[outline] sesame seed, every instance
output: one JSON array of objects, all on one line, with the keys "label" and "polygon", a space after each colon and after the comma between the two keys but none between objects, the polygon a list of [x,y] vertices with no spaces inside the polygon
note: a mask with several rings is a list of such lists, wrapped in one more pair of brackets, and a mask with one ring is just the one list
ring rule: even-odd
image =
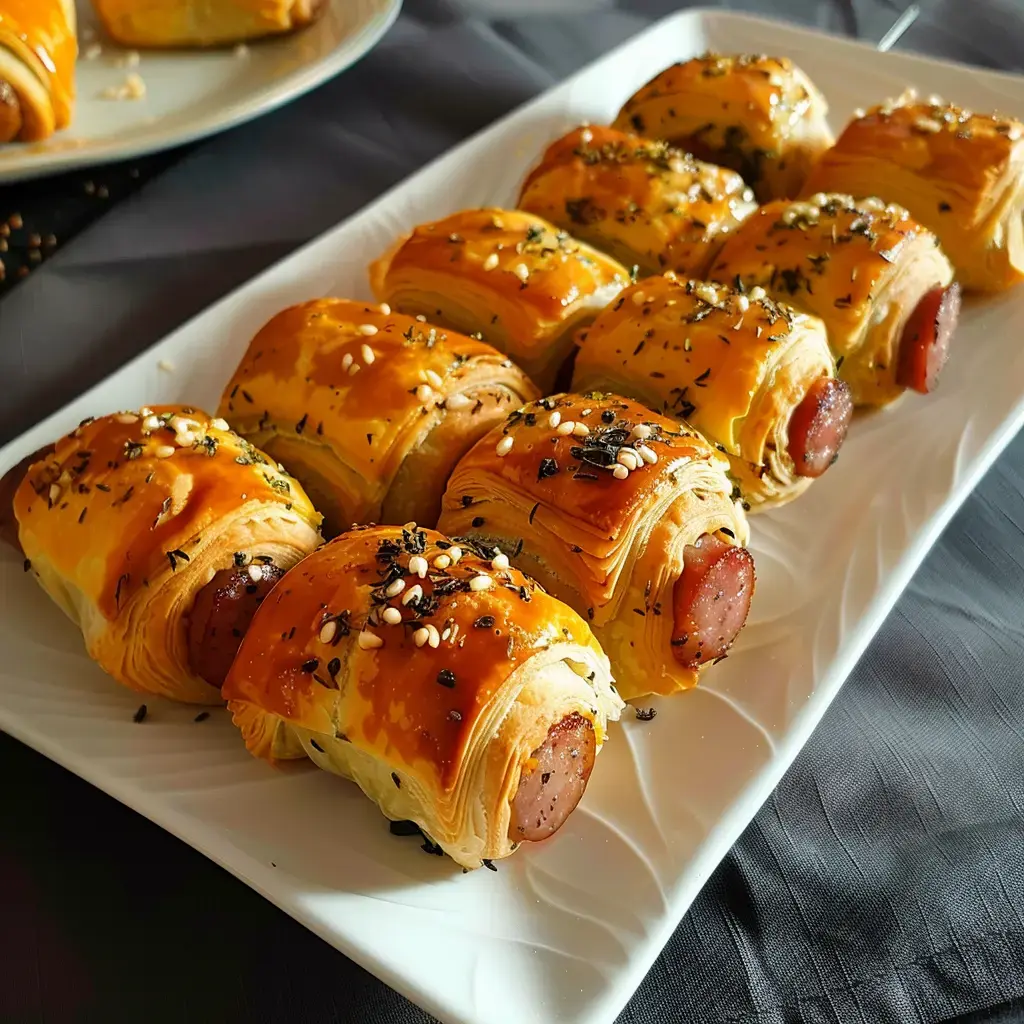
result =
[{"label": "sesame seed", "polygon": [[452,631],[450,627],[447,627],[441,634],[441,641],[447,641],[452,634]]},{"label": "sesame seed", "polygon": [[153,410],[148,407],[142,407],[139,411],[139,416],[145,417],[153,415]]},{"label": "sesame seed", "polygon": [[211,420],[210,425],[213,428],[220,431],[226,431],[230,430],[228,422],[222,418],[218,417]]},{"label": "sesame seed", "polygon": [[587,143],[591,142],[593,137],[592,131],[588,128],[580,131],[580,138],[582,142]]},{"label": "sesame seed", "polygon": [[497,253],[492,253],[487,256],[482,265],[485,271],[489,271],[494,269],[498,266],[499,259]]},{"label": "sesame seed", "polygon": [[444,405],[450,410],[458,410],[466,408],[473,404],[471,399],[463,394],[455,394],[447,398]]},{"label": "sesame seed", "polygon": [[432,564],[435,568],[444,569],[448,567],[451,563],[451,559],[449,555],[446,554],[442,554],[437,556],[433,559]]},{"label": "sesame seed", "polygon": [[637,445],[636,450],[644,461],[651,466],[658,462],[658,455],[651,449],[644,445]]},{"label": "sesame seed", "polygon": [[380,303],[379,308],[380,312],[384,315],[390,315],[392,311],[390,305],[386,303]]},{"label": "sesame seed", "polygon": [[627,448],[621,448],[616,455],[616,463],[624,467],[628,470],[636,470],[640,464],[640,458],[634,450]]},{"label": "sesame seed", "polygon": [[529,275],[529,270],[525,264],[521,263],[515,266],[513,270],[514,274],[524,283],[528,281]]},{"label": "sesame seed", "polygon": [[567,420],[559,424],[556,430],[557,434],[562,436],[566,436],[573,433],[576,425],[575,421]]},{"label": "sesame seed", "polygon": [[504,570],[510,568],[510,562],[506,554],[500,552],[491,560],[491,567],[496,571]]},{"label": "sesame seed", "polygon": [[331,619],[326,622],[321,628],[319,634],[319,639],[322,644],[330,644],[335,638],[337,630],[337,624],[335,620]]},{"label": "sesame seed", "polygon": [[348,375],[353,376],[358,373],[361,369],[361,364],[353,362],[351,366],[348,369]]},{"label": "sesame seed", "polygon": [[558,427],[561,421],[561,416],[560,412],[556,410],[549,415],[548,422],[549,427],[553,429]]},{"label": "sesame seed", "polygon": [[749,300],[747,296],[741,294],[736,297],[736,305],[740,312],[746,312],[749,308]]},{"label": "sesame seed", "polygon": [[429,369],[425,371],[425,376],[427,383],[431,385],[436,390],[441,390],[443,387],[443,381],[439,374],[433,370]]},{"label": "sesame seed", "polygon": [[142,423],[142,428],[144,432],[151,433],[161,428],[162,422],[157,416],[146,416]]},{"label": "sesame seed", "polygon": [[623,464],[617,464],[612,471],[613,475],[616,479],[623,480],[627,478],[630,471]]},{"label": "sesame seed", "polygon": [[129,413],[122,413],[115,416],[115,420],[119,423],[124,424],[133,424],[137,422],[139,418],[137,415]]},{"label": "sesame seed", "polygon": [[440,644],[440,636],[436,627],[432,624],[428,624],[426,628],[429,634],[428,641],[429,646],[436,649]]},{"label": "sesame seed", "polygon": [[372,336],[378,333],[378,328],[371,324],[363,324],[358,327],[358,331],[361,335],[368,336]]},{"label": "sesame seed", "polygon": [[428,642],[429,636],[429,630],[425,627],[421,627],[414,632],[413,636],[413,640],[417,648],[424,646]]},{"label": "sesame seed", "polygon": [[391,583],[385,590],[385,595],[388,597],[394,597],[401,593],[405,588],[406,584],[404,579],[400,578]]},{"label": "sesame seed", "polygon": [[633,294],[632,299],[633,304],[639,306],[643,304],[646,300],[645,297],[641,291],[638,291]]},{"label": "sesame seed", "polygon": [[171,457],[175,451],[174,447],[167,445],[161,445],[155,449],[154,453],[157,458],[164,459]]},{"label": "sesame seed", "polygon": [[426,577],[429,567],[427,561],[423,556],[415,555],[410,558],[409,565],[409,571],[413,574],[418,576],[422,579]]},{"label": "sesame seed", "polygon": [[763,301],[766,297],[766,292],[764,288],[760,286],[755,286],[749,290],[749,299],[752,301]]},{"label": "sesame seed", "polygon": [[341,366],[343,370],[347,370],[351,366],[353,362],[353,357],[350,353],[346,353],[342,359]]},{"label": "sesame seed", "polygon": [[494,584],[493,578],[489,576],[480,574],[471,579],[469,584],[471,591],[478,592],[490,589]]},{"label": "sesame seed", "polygon": [[402,529],[411,532],[416,530],[418,525],[416,521],[408,521],[402,525]]},{"label": "sesame seed", "polygon": [[383,639],[369,630],[363,629],[358,635],[357,642],[360,649],[366,650],[379,648],[383,646]]},{"label": "sesame seed", "polygon": [[422,403],[426,403],[433,397],[433,390],[426,384],[421,384],[416,388],[415,397]]},{"label": "sesame seed", "polygon": [[463,554],[462,549],[457,546],[452,546],[447,552],[451,560],[451,565],[457,564]]},{"label": "sesame seed", "polygon": [[499,457],[504,457],[510,452],[514,444],[514,440],[512,436],[506,436],[497,443],[495,451]]},{"label": "sesame seed", "polygon": [[260,582],[263,577],[263,570],[261,565],[253,564],[248,567],[248,574],[253,582]]},{"label": "sesame seed", "polygon": [[375,359],[375,354],[373,350],[369,345],[364,343],[361,348],[361,354],[363,361],[366,365],[370,365],[374,363]]},{"label": "sesame seed", "polygon": [[422,314],[418,314],[415,318],[418,322],[426,322],[426,316]]},{"label": "sesame seed", "polygon": [[194,445],[196,441],[196,435],[190,431],[183,431],[176,434],[175,439],[176,444],[180,447],[190,447]]},{"label": "sesame seed", "polygon": [[55,502],[60,497],[61,491],[60,487],[56,484],[52,484],[49,489],[49,498],[51,502]]},{"label": "sesame seed", "polygon": [[652,434],[652,428],[646,424],[638,424],[631,430],[631,437],[639,439],[648,439]]},{"label": "sesame seed", "polygon": [[577,437],[584,437],[590,435],[590,429],[585,423],[579,422],[575,422],[573,426],[572,434]]},{"label": "sesame seed", "polygon": [[584,408],[581,413],[582,416],[588,416],[593,413],[593,408]]},{"label": "sesame seed", "polygon": [[384,610],[382,614],[382,618],[384,622],[390,625],[397,625],[401,623],[402,619],[402,615],[399,609],[393,607],[389,607]]},{"label": "sesame seed", "polygon": [[401,603],[406,606],[415,601],[419,600],[423,595],[422,587],[418,584],[415,584],[407,590],[401,599]]}]

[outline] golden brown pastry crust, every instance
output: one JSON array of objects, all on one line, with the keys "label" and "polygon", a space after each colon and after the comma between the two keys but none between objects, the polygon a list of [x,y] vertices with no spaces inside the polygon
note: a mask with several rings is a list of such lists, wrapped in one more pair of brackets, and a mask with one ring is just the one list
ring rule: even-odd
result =
[{"label": "golden brown pastry crust", "polygon": [[0,0],[0,83],[6,83],[11,91],[4,98],[4,140],[39,141],[70,124],[75,94],[74,76],[77,53],[76,19],[73,0]]},{"label": "golden brown pastry crust", "polygon": [[195,409],[168,406],[88,420],[57,443],[54,451],[32,465],[15,493],[14,506],[22,549],[41,585],[83,631],[89,653],[111,676],[130,688],[186,701],[217,703],[220,694],[190,669],[187,645],[188,614],[196,594],[218,570],[235,565],[235,554],[266,557],[285,570],[319,544],[319,518],[298,483],[222,423]]},{"label": "golden brown pastry crust", "polygon": [[91,0],[108,34],[119,44],[138,47],[163,47],[218,46],[266,36],[291,32],[309,25],[326,9],[327,0],[142,0]]},{"label": "golden brown pastry crust", "polygon": [[613,127],[668,141],[693,152],[698,157],[737,170],[762,202],[775,198],[796,197],[816,159],[834,142],[826,120],[828,105],[808,77],[788,59],[758,55],[727,56],[709,53],[664,70],[630,98],[617,116]]},{"label": "golden brown pastry crust", "polygon": [[565,234],[532,213],[491,208],[467,210],[417,228],[372,265],[369,276],[376,296],[397,311],[426,316],[429,321],[468,333],[480,332],[488,343],[507,353],[544,390],[551,390],[557,373],[572,351],[572,333],[586,323],[628,283],[630,273],[619,263]]},{"label": "golden brown pastry crust", "polygon": [[757,207],[752,193],[736,172],[696,160],[681,150],[608,127],[581,126],[552,143],[524,183],[518,204],[521,209],[537,214],[614,257],[627,266],[636,265],[643,276],[671,270],[683,276],[702,278],[726,235]]},{"label": "golden brown pastry crust", "polygon": [[340,299],[318,299],[292,307],[272,318],[258,333],[224,392],[219,411],[239,433],[289,467],[314,497],[332,534],[359,523],[378,521],[436,523],[445,482],[461,455],[510,411],[539,394],[527,377],[505,356],[481,342],[382,308]]},{"label": "golden brown pastry crust", "polygon": [[574,366],[573,388],[578,391],[608,390],[629,396],[666,415],[682,417],[730,456],[732,474],[747,502],[757,510],[791,500],[808,487],[811,479],[798,476],[788,449],[788,422],[815,379],[836,374],[823,322],[772,300],[759,288],[751,296],[704,282],[680,281],[669,275],[649,278],[627,290],[580,335],[581,348]]},{"label": "golden brown pastry crust", "polygon": [[847,125],[834,147],[825,153],[805,186],[805,194],[828,191],[875,196],[907,208],[913,217],[936,234],[956,269],[957,278],[965,288],[992,292],[1012,286],[1024,276],[1024,124],[1011,118],[975,114],[952,105],[935,102],[915,102],[909,97],[873,108]]},{"label": "golden brown pastry crust", "polygon": [[[696,685],[699,672],[679,666],[671,654],[673,586],[683,567],[683,548],[708,533],[730,543],[745,544],[749,533],[745,516],[734,496],[728,460],[697,432],[630,400],[607,394],[570,394],[544,398],[513,413],[505,424],[480,441],[458,465],[445,494],[440,528],[457,537],[468,536],[511,552],[519,566],[590,621],[612,664],[619,690],[627,700],[648,693],[669,693]],[[638,426],[656,460],[620,478],[614,475],[618,450],[635,442]],[[580,424],[576,431],[565,432],[568,424]]]},{"label": "golden brown pastry crust", "polygon": [[[321,767],[353,779],[390,819],[413,821],[459,863],[468,868],[510,854],[517,845],[509,840],[510,802],[525,766],[552,726],[575,712],[593,724],[599,745],[622,705],[612,686],[607,660],[584,620],[513,568],[495,568],[489,553],[456,546],[434,531],[370,526],[347,533],[319,549],[281,583],[259,609],[223,689],[250,753],[270,760],[307,756]],[[383,618],[387,610],[402,613],[402,624],[390,624]],[[423,598],[405,602],[415,585],[424,590]],[[427,560],[421,576],[414,560]],[[487,590],[472,580],[487,578]]]},{"label": "golden brown pastry crust", "polygon": [[773,202],[762,207],[736,231],[719,253],[709,276],[720,282],[740,282],[746,289],[762,285],[771,296],[823,319],[841,378],[848,382],[857,405],[884,405],[898,398],[904,390],[896,381],[898,348],[907,320],[925,294],[952,282],[953,270],[934,235],[911,218],[904,209],[873,199],[857,201],[842,195],[816,195],[811,202]]}]

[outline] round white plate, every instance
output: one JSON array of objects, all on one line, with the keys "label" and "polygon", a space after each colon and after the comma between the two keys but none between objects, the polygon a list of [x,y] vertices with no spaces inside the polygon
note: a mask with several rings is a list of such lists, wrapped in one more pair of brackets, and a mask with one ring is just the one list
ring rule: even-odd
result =
[{"label": "round white plate", "polygon": [[[40,143],[0,145],[0,183],[42,176],[79,167],[126,159],[192,141],[251,119],[292,100],[344,70],[374,46],[398,15],[402,0],[331,0],[329,8],[315,25],[292,35],[254,42],[244,46],[206,51],[130,51],[107,40],[87,1],[79,3],[79,44],[76,111],[71,127]],[[123,86],[133,73],[144,82],[145,95],[137,99],[105,99],[105,93]]]}]

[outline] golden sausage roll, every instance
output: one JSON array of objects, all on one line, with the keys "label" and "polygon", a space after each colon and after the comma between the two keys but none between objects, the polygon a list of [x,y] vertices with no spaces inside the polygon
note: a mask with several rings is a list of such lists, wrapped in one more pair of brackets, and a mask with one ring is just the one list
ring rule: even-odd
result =
[{"label": "golden sausage roll", "polygon": [[946,359],[959,312],[959,288],[953,281],[953,269],[934,235],[912,219],[904,209],[873,199],[855,201],[849,196],[820,193],[807,202],[774,202],[761,208],[739,228],[720,251],[710,274],[713,279],[746,287],[763,286],[770,295],[823,319],[842,379],[849,383],[856,405],[882,406],[899,397],[907,387],[925,394],[933,390]]},{"label": "golden sausage roll", "polygon": [[704,55],[664,70],[628,100],[613,123],[616,128],[666,140],[688,150],[699,158],[737,170],[761,201],[797,196],[813,164],[834,141],[827,122],[827,103],[808,77],[786,57]]},{"label": "golden sausage roll", "polygon": [[277,315],[256,335],[224,393],[219,411],[244,437],[287,466],[302,483],[324,514],[329,533],[337,533],[353,524],[382,521],[436,523],[446,479],[460,457],[507,412],[538,395],[535,386],[508,358],[481,342],[379,307],[338,299],[320,299],[294,306]]},{"label": "golden sausage roll", "polygon": [[259,37],[290,32],[311,24],[327,6],[326,0],[144,0],[92,0],[94,7],[108,34],[121,45],[141,47],[175,47],[223,45]]},{"label": "golden sausage roll", "polygon": [[619,690],[627,700],[648,693],[668,694],[697,684],[699,670],[725,654],[745,622],[754,586],[753,560],[744,547],[748,533],[747,522],[728,475],[729,461],[698,433],[635,402],[611,394],[562,394],[524,406],[475,446],[456,468],[445,495],[440,527],[452,536],[467,537],[488,548],[500,548],[543,586],[588,619],[611,661]]},{"label": "golden sausage roll", "polygon": [[77,57],[76,15],[73,0],[0,0],[0,142],[41,140],[68,126],[72,118],[75,90],[75,65]]},{"label": "golden sausage roll", "polygon": [[614,688],[608,661],[584,620],[498,556],[456,544],[412,524],[408,527],[370,527],[351,531],[321,548],[298,567],[260,608],[225,684],[224,694],[250,753],[271,760],[307,757],[322,768],[353,780],[389,819],[414,821],[428,838],[466,869],[510,855],[522,841],[538,841],[556,832],[581,799],[610,720],[618,719],[623,705]]},{"label": "golden sausage roll", "polygon": [[806,187],[808,194],[819,191],[874,196],[905,206],[914,218],[935,233],[955,266],[958,280],[964,288],[997,292],[1024,278],[1024,123],[990,114],[978,114],[939,102],[915,102],[911,94],[902,101],[885,103],[852,120],[812,173]]},{"label": "golden sausage roll", "polygon": [[282,574],[317,546],[319,518],[299,484],[221,421],[188,407],[154,407],[87,420],[29,464],[15,468],[13,509],[26,564],[40,584],[83,633],[89,654],[117,681],[134,690],[188,702],[219,703],[222,680],[256,606]]},{"label": "golden sausage roll", "polygon": [[574,367],[573,388],[579,392],[606,390],[624,394],[670,416],[682,417],[728,455],[744,501],[755,509],[790,501],[833,464],[845,436],[853,408],[849,387],[837,378],[823,322],[770,299],[760,286],[747,294],[704,282],[680,281],[670,275],[649,278],[627,290],[580,335],[581,347]]},{"label": "golden sausage roll", "polygon": [[606,127],[586,126],[574,129],[551,145],[523,185],[518,207],[541,216],[630,266],[636,266],[643,276],[671,270],[684,276],[703,277],[725,236],[757,208],[751,191],[736,172],[707,164],[672,146]]},{"label": "golden sausage roll", "polygon": [[468,333],[478,333],[517,362],[544,391],[552,388],[557,374],[573,350],[573,334],[629,282],[629,272],[619,263],[561,232],[535,215],[513,210],[475,208],[417,228],[371,266],[371,281],[377,298],[401,313],[426,316],[428,320]]}]

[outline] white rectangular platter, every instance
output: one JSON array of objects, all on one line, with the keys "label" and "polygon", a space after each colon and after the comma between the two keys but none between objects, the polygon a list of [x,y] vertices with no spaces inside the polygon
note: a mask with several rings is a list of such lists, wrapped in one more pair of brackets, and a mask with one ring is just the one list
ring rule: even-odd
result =
[{"label": "white rectangular platter", "polygon": [[[445,1021],[463,1024],[600,1024],[614,1020],[707,878],[787,769],[934,540],[1024,419],[1024,289],[967,307],[939,392],[856,421],[839,464],[796,503],[752,522],[759,581],[751,619],[733,654],[698,690],[661,703],[654,722],[627,721],[614,731],[581,807],[555,839],[500,863],[498,872],[462,873],[449,862],[421,854],[414,840],[393,838],[380,814],[351,785],[317,771],[277,772],[249,758],[223,712],[199,727],[194,710],[151,701],[144,725],[131,722],[140,699],[111,683],[83,654],[80,638],[9,554],[0,557],[0,726],[152,819],[215,860],[328,941]],[[211,408],[256,328],[287,304],[323,294],[369,297],[364,265],[402,230],[465,206],[513,203],[519,181],[544,144],[580,120],[607,121],[630,93],[661,67],[708,49],[770,52],[794,57],[825,90],[838,128],[850,111],[913,85],[977,109],[1024,115],[1024,84],[1016,78],[894,54],[745,16],[695,11],[671,17],[434,163],[356,216],[210,309],[74,403],[0,452],[0,471],[87,416],[146,403],[187,401]],[[162,358],[178,367],[172,375],[157,369]]]}]

